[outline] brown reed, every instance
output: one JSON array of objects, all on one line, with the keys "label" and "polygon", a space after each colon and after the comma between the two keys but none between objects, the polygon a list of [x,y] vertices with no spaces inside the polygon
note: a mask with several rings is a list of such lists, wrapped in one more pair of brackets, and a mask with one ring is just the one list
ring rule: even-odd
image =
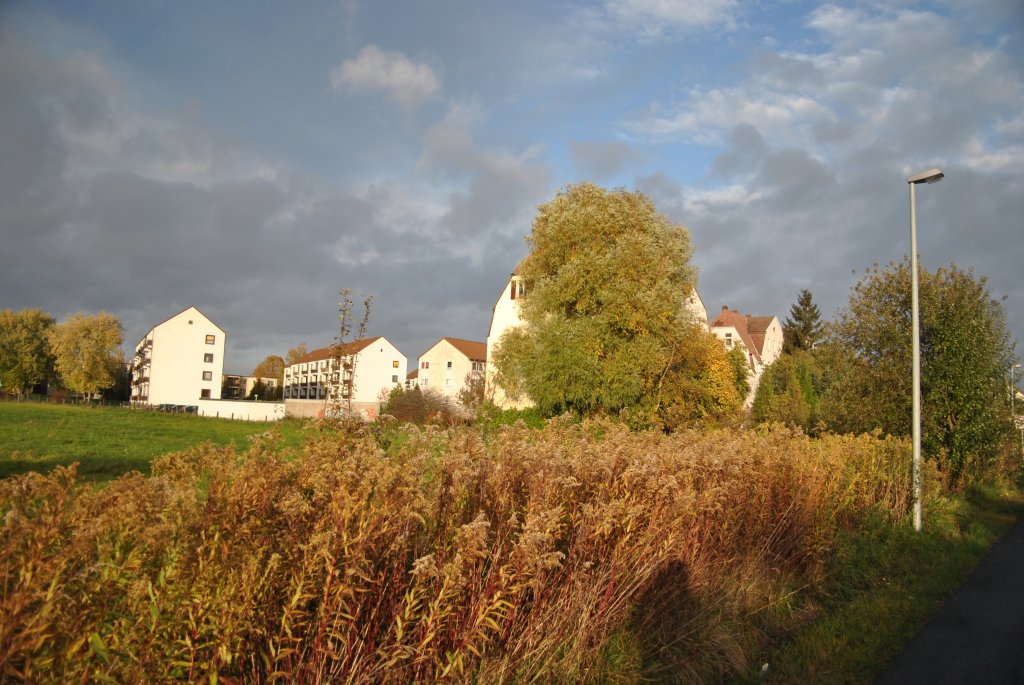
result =
[{"label": "brown reed", "polygon": [[[150,478],[133,473],[98,489],[77,482],[73,467],[0,481],[0,678],[13,682],[407,683],[412,682],[708,682],[743,670],[761,635],[800,618],[799,589],[815,587],[838,531],[855,526],[872,509],[896,522],[905,518],[910,495],[907,443],[875,436],[825,436],[814,440],[782,428],[679,433],[633,432],[608,420],[555,422],[542,431],[513,426],[488,437],[470,428],[404,428],[401,440],[382,441],[374,430],[320,431],[295,455],[282,455],[269,439],[260,439],[243,455],[209,445],[159,458]],[[928,471],[929,491],[937,492],[938,478]]]}]

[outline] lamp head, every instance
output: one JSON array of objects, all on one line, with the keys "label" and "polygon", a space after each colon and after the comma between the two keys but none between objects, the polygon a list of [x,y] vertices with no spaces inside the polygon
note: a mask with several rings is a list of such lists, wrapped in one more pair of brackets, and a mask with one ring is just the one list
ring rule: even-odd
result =
[{"label": "lamp head", "polygon": [[907,180],[909,184],[934,183],[939,181],[944,177],[944,173],[936,167],[915,175],[909,176]]}]

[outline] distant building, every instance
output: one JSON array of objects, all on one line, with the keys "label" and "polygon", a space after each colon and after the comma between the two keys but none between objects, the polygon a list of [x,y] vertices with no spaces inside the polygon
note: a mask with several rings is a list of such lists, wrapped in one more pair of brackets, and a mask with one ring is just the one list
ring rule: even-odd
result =
[{"label": "distant building", "polygon": [[353,409],[373,419],[379,411],[382,395],[406,380],[407,358],[383,336],[373,338],[345,344],[340,349],[336,346],[320,348],[312,351],[292,364],[285,367],[283,393],[287,415],[312,417],[326,413],[334,400],[346,405],[351,400]]},{"label": "distant building", "polygon": [[749,376],[751,388],[744,406],[751,406],[764,368],[772,363],[781,356],[783,345],[783,330],[778,318],[774,316],[752,316],[740,313],[723,306],[721,311],[711,325],[711,332],[722,341],[726,349],[742,348],[746,354],[750,372]]},{"label": "distant building", "polygon": [[215,399],[220,397],[226,335],[224,331],[193,306],[155,326],[137,343],[132,363],[131,400],[134,404],[151,405],[195,405],[199,398]]},{"label": "distant building", "polygon": [[454,400],[460,391],[465,387],[467,379],[476,373],[482,379],[486,371],[487,343],[472,341],[456,338],[444,337],[419,356],[417,374],[420,387],[432,388]]},{"label": "distant building", "polygon": [[273,399],[277,397],[278,379],[273,377],[259,377],[237,374],[224,374],[222,380],[221,399],[247,399],[259,381],[268,392],[261,399]]}]

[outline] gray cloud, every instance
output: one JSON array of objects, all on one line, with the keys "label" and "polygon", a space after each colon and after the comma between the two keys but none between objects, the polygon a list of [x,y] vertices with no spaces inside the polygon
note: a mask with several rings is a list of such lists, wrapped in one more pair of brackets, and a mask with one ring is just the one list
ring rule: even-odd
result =
[{"label": "gray cloud", "polygon": [[629,144],[623,141],[570,141],[569,145],[573,160],[586,177],[600,181],[604,181],[612,178],[627,168],[627,165],[638,157]]}]

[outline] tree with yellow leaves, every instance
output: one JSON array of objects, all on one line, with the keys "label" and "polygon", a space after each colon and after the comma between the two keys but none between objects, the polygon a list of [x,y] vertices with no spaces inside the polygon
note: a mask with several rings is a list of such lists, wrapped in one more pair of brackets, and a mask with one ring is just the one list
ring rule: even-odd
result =
[{"label": "tree with yellow leaves", "polygon": [[697,284],[688,231],[657,212],[651,200],[639,192],[604,189],[589,183],[567,186],[551,201],[541,206],[527,243],[531,251],[518,268],[527,292],[520,305],[524,325],[507,331],[496,353],[497,376],[509,396],[527,395],[544,414],[552,415],[567,411],[582,414],[627,412],[672,427],[735,409],[741,403],[723,347],[693,319],[685,303]]}]

